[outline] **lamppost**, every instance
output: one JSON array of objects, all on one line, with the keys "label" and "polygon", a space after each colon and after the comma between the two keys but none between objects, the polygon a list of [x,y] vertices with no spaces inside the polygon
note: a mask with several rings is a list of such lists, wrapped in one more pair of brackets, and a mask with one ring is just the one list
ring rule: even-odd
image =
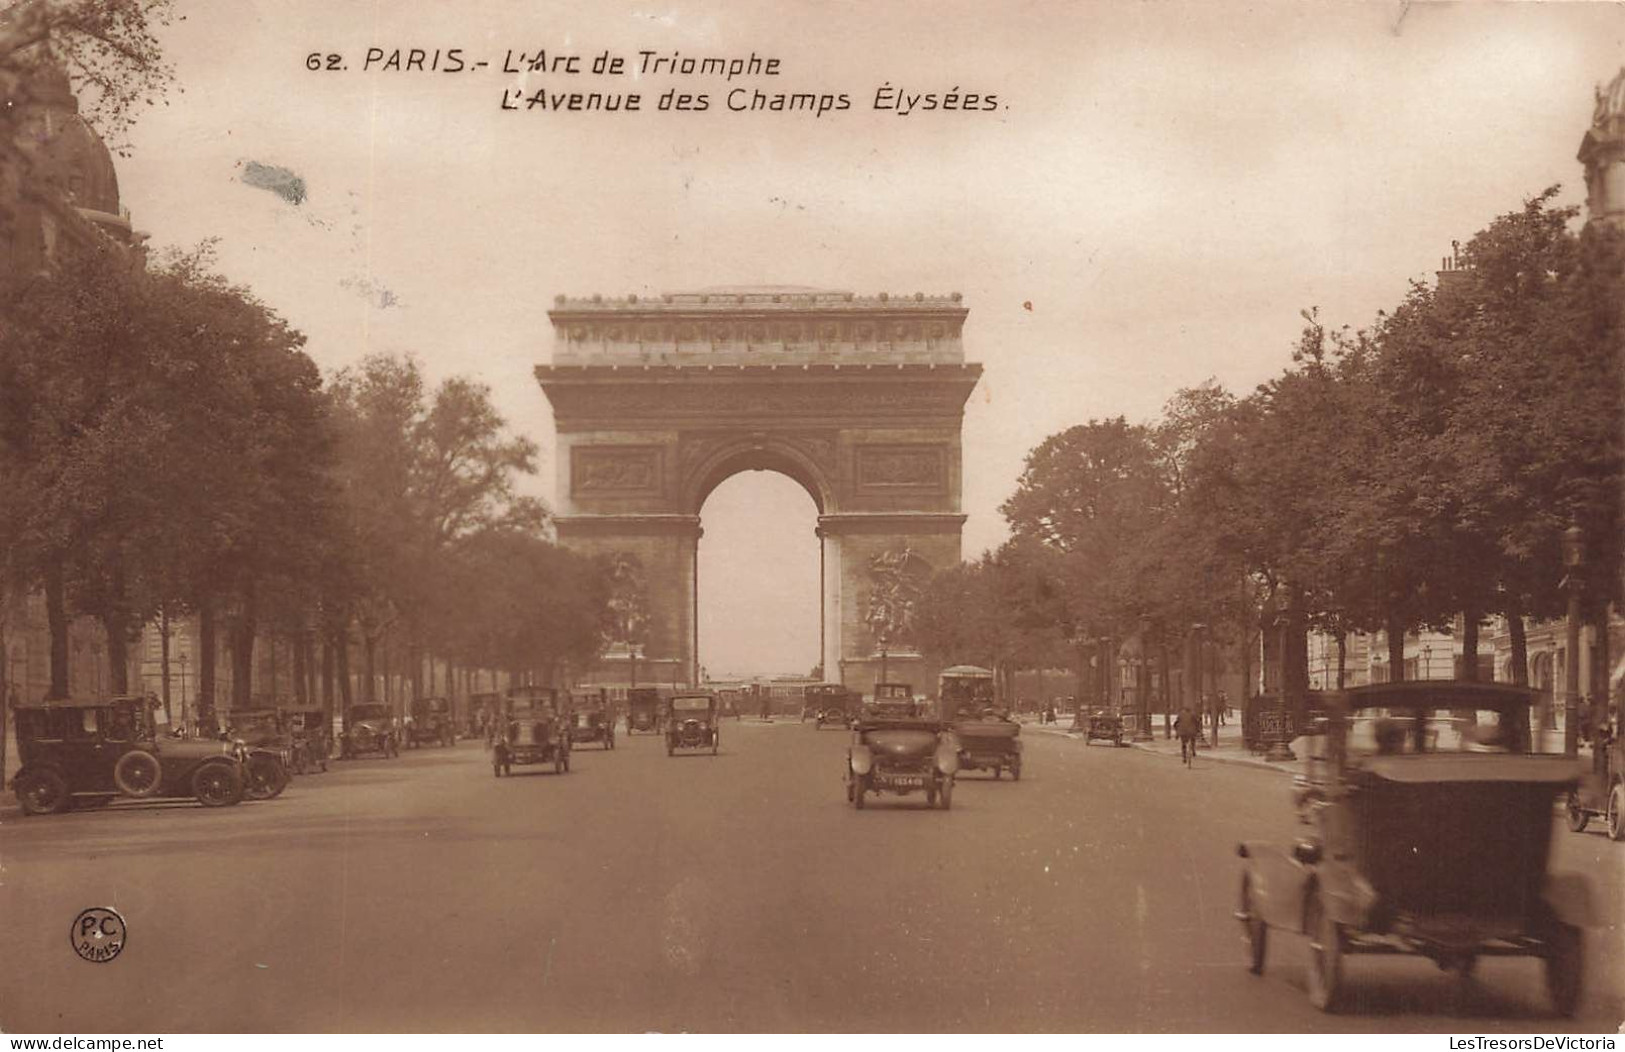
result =
[{"label": "lamppost", "polygon": [[1585,552],[1583,531],[1577,526],[1571,526],[1562,534],[1562,555],[1566,573],[1560,584],[1567,598],[1566,637],[1566,660],[1564,702],[1564,757],[1574,758],[1578,756],[1579,697],[1581,606],[1584,584],[1582,573]]},{"label": "lamppost", "polygon": [[180,668],[181,688],[182,716],[181,726],[184,728],[190,726],[191,716],[189,696],[187,690],[187,669],[189,662],[189,657],[186,651],[182,650],[177,659]]},{"label": "lamppost", "polygon": [[1429,644],[1424,644],[1420,649],[1421,664],[1417,678],[1425,680],[1431,678],[1431,648]]}]

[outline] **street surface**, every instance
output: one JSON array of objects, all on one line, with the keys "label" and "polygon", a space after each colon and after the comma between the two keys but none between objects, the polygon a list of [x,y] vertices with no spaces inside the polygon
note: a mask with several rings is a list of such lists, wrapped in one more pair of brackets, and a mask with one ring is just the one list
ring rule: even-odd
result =
[{"label": "street surface", "polygon": [[[924,810],[921,796],[879,798],[861,813],[847,806],[839,778],[848,734],[792,722],[723,724],[722,753],[668,756],[659,737],[618,735],[616,751],[578,748],[568,775],[529,767],[497,780],[479,743],[334,764],[328,774],[298,778],[280,799],[212,811],[182,801],[22,819],[8,793],[0,818],[0,1028],[10,1032],[365,1031],[1616,1031],[1622,1016],[1622,847],[1595,833],[1556,832],[1555,869],[1588,873],[1608,925],[1587,932],[1587,990],[1576,1020],[1551,1018],[1536,960],[1484,959],[1470,982],[1414,958],[1359,958],[1348,965],[1354,1003],[1335,1017],[1315,1012],[1304,997],[1303,939],[1273,932],[1264,977],[1246,974],[1235,909],[1238,839],[1294,837],[1288,779],[1279,772],[1199,760],[1191,771],[1165,756],[1028,729],[1023,781],[962,778],[949,812]],[[70,922],[89,906],[113,906],[129,924],[127,949],[108,964],[80,961],[68,944]]]}]

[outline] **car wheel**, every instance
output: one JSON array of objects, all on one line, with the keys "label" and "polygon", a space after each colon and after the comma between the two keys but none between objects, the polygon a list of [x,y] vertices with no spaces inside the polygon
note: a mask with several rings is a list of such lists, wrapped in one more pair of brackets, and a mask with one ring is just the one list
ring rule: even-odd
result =
[{"label": "car wheel", "polygon": [[1251,899],[1250,884],[1244,876],[1242,883],[1240,908],[1238,912],[1244,928],[1247,956],[1248,971],[1255,975],[1262,975],[1264,968],[1267,943],[1267,927]]},{"label": "car wheel", "polygon": [[1335,1012],[1341,990],[1344,958],[1344,934],[1342,926],[1329,916],[1318,893],[1310,900],[1306,910],[1305,929],[1308,939],[1307,980],[1309,999],[1313,1006],[1325,1012]]},{"label": "car wheel", "polygon": [[1022,766],[1019,756],[1012,762],[1011,769],[1012,779],[1016,781],[1020,781]]},{"label": "car wheel", "polygon": [[158,792],[162,782],[161,766],[156,756],[146,750],[135,749],[119,757],[113,768],[113,782],[123,794],[137,798],[147,798]]},{"label": "car wheel", "polygon": [[239,802],[243,794],[242,784],[233,778],[233,770],[225,764],[219,763],[210,763],[198,768],[192,779],[193,796],[205,807],[223,807]]},{"label": "car wheel", "polygon": [[951,810],[953,790],[955,779],[949,778],[944,781],[939,793],[939,801],[941,809],[946,810]]},{"label": "car wheel", "polygon": [[71,800],[66,781],[59,772],[46,768],[20,776],[16,780],[16,793],[23,812],[29,815],[61,812],[67,809]]},{"label": "car wheel", "polygon": [[493,773],[494,777],[501,777],[502,771],[500,763],[493,763]]},{"label": "car wheel", "polygon": [[1567,794],[1566,803],[1567,823],[1570,830],[1577,833],[1585,829],[1589,821],[1590,814],[1580,806],[1578,793],[1572,790]]},{"label": "car wheel", "polygon": [[868,792],[867,777],[859,776],[854,779],[852,791],[852,800],[854,808],[858,810],[865,810],[865,800]]},{"label": "car wheel", "polygon": [[926,799],[927,807],[933,809],[937,806],[937,802],[939,794],[936,783],[927,784],[926,791]]},{"label": "car wheel", "polygon": [[571,750],[567,749],[564,751],[563,763],[564,772],[568,773],[571,769]]},{"label": "car wheel", "polygon": [[1002,766],[996,766],[993,767],[995,781],[1002,779],[1002,774],[1003,770]]},{"label": "car wheel", "polygon": [[1557,1015],[1566,1018],[1572,1016],[1577,1008],[1582,987],[1583,951],[1582,933],[1578,927],[1554,921],[1548,941],[1544,967],[1546,987]]},{"label": "car wheel", "polygon": [[254,755],[249,758],[246,774],[245,795],[254,800],[270,800],[281,794],[287,783],[287,777],[279,762],[271,757],[263,755]]},{"label": "car wheel", "polygon": [[1610,839],[1617,842],[1625,839],[1625,783],[1616,783],[1610,792],[1607,803],[1606,816],[1606,826]]}]

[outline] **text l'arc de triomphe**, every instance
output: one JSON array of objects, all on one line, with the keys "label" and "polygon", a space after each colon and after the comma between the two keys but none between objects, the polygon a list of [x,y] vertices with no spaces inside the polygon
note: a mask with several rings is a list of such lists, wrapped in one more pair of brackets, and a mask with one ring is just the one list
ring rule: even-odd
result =
[{"label": "text l'arc de triomphe", "polygon": [[[709,290],[650,299],[557,298],[549,316],[555,334],[552,362],[535,370],[555,415],[557,479],[556,522],[560,542],[583,553],[635,556],[650,617],[634,670],[624,644],[611,647],[594,676],[600,682],[624,681],[630,671],[642,682],[693,684],[697,676],[697,557],[701,506],[718,483],[742,470],[775,470],[798,481],[816,502],[822,557],[822,661],[825,679],[868,691],[879,674],[879,648],[866,620],[874,561],[888,553],[913,552],[909,565],[947,568],[961,558],[961,432],[964,406],[982,370],[964,359],[962,331],[967,312],[958,294],[860,297],[844,292],[772,287]],[[904,641],[888,645],[888,678],[926,688],[923,669]]]}]

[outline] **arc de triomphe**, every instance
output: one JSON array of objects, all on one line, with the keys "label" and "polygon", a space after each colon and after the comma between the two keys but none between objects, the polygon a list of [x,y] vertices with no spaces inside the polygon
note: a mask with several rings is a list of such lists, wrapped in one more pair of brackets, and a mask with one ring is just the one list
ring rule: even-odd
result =
[{"label": "arc de triomphe", "polygon": [[[878,642],[867,621],[877,559],[910,551],[907,566],[937,569],[957,564],[961,556],[961,428],[964,405],[982,371],[964,360],[962,329],[967,313],[960,296],[874,296],[796,288],[766,287],[664,295],[657,299],[557,298],[549,316],[554,332],[553,360],[535,371],[555,415],[557,477],[556,524],[561,544],[588,553],[633,557],[649,617],[641,653],[644,681],[692,683],[697,677],[697,553],[702,505],[715,486],[741,470],[775,470],[801,483],[817,506],[822,573],[822,660],[825,677],[868,691],[879,674]],[[888,677],[897,681],[924,674],[903,640],[891,647]]]}]

